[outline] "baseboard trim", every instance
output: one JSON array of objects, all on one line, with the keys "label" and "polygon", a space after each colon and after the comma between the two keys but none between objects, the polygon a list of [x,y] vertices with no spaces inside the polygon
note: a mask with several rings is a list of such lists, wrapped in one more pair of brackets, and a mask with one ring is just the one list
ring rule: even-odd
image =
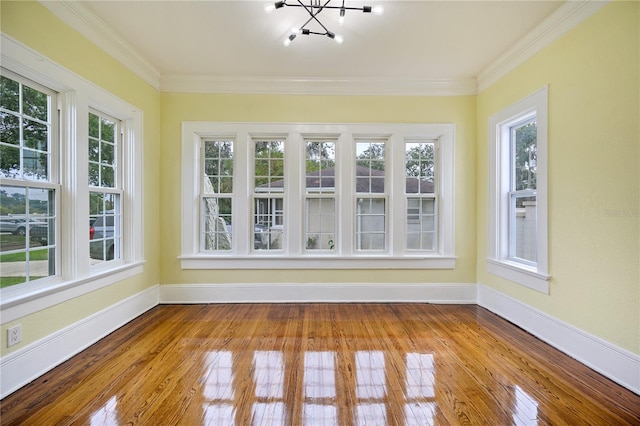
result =
[{"label": "baseboard trim", "polygon": [[0,400],[88,347],[99,340],[158,304],[159,285],[155,285],[50,335],[3,357],[0,361],[0,375],[2,379],[0,386]]},{"label": "baseboard trim", "polygon": [[477,286],[477,304],[489,310],[513,323],[554,347],[617,383],[640,395],[640,356],[626,350],[601,339],[521,302],[480,283]]},{"label": "baseboard trim", "polygon": [[423,284],[419,283],[401,284],[353,284],[287,283],[257,284],[249,283],[237,284],[167,284],[160,286],[160,304],[185,303],[258,303],[332,302],[337,303],[360,302],[410,302],[456,304],[476,304],[476,283],[462,284]]}]

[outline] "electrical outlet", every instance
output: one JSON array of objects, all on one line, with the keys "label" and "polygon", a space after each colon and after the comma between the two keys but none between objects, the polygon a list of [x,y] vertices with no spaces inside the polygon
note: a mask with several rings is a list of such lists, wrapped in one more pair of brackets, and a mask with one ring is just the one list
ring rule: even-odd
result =
[{"label": "electrical outlet", "polygon": [[22,326],[23,325],[19,324],[14,326],[7,329],[7,347],[10,347],[15,345],[21,342],[22,338]]}]

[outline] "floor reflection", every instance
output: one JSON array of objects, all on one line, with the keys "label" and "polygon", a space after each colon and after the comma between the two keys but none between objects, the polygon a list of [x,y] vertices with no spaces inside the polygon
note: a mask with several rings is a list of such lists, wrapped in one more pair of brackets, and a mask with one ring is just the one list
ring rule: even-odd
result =
[{"label": "floor reflection", "polygon": [[116,426],[120,424],[117,408],[117,400],[115,396],[113,396],[99,409],[92,414],[90,418],[90,426]]},{"label": "floor reflection", "polygon": [[515,386],[514,391],[514,396],[515,402],[513,412],[513,424],[516,426],[531,426],[538,425],[538,405],[536,401],[521,388],[519,386]]},{"label": "floor reflection", "polygon": [[[299,424],[317,426],[349,424],[356,425],[385,425],[389,424],[420,425],[433,424],[437,406],[435,399],[435,366],[434,355],[429,353],[407,353],[402,356],[402,366],[391,365],[385,352],[378,350],[358,350],[347,354],[330,351],[307,351],[300,355],[269,350],[246,353],[239,351],[214,351],[207,354],[206,361],[207,367],[203,378],[204,416],[205,425],[280,425]],[[250,357],[251,372],[242,370]]]}]

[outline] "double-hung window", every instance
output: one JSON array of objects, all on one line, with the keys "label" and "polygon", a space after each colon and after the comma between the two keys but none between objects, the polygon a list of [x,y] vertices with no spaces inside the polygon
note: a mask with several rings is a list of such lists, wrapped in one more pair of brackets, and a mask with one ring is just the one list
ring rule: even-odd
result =
[{"label": "double-hung window", "polygon": [[142,218],[142,142],[143,114],[140,110],[49,60],[43,60],[31,50],[1,35],[3,48],[1,53],[3,66],[0,75],[0,306],[3,321],[9,321],[131,277],[142,272],[143,223]]},{"label": "double-hung window", "polygon": [[455,264],[454,249],[454,202],[453,179],[455,126],[446,124],[414,125],[220,123],[187,123],[183,124],[183,187],[182,248],[181,261],[183,268],[234,268],[279,269],[324,267],[339,268],[453,268]]},{"label": "double-hung window", "polygon": [[436,249],[437,237],[437,195],[435,181],[435,165],[437,140],[424,140],[419,139],[405,141],[405,180],[407,231],[406,250],[429,251]]},{"label": "double-hung window", "polygon": [[232,242],[233,216],[232,211],[233,189],[233,154],[234,140],[221,138],[204,140],[201,149],[201,153],[203,160],[203,179],[201,187],[202,192],[201,197],[202,221],[200,227],[202,231],[201,240],[203,251],[217,250],[224,251],[232,250]]},{"label": "double-hung window", "polygon": [[332,252],[336,250],[336,181],[335,176],[336,156],[336,138],[328,138],[310,138],[305,140],[306,147],[304,184],[305,190],[305,249],[311,252]]},{"label": "double-hung window", "polygon": [[547,142],[547,89],[544,88],[490,118],[490,214],[488,271],[492,273],[543,292],[548,292],[547,257],[547,166],[546,162]]},{"label": "double-hung window", "polygon": [[122,250],[121,225],[123,195],[120,160],[121,150],[121,126],[118,120],[93,110],[88,116],[89,131],[88,144],[89,172],[88,177],[89,189],[90,257],[93,263],[98,263],[120,259]]},{"label": "double-hung window", "polygon": [[356,151],[355,166],[356,196],[355,231],[356,251],[383,251],[387,246],[387,194],[385,189],[386,173],[386,140],[357,139],[355,143]]},{"label": "double-hung window", "polygon": [[56,215],[60,189],[57,162],[57,117],[55,92],[9,72],[4,72],[0,79],[0,261],[1,268],[0,285],[6,287],[45,278],[57,274]]},{"label": "double-hung window", "polygon": [[252,150],[254,155],[253,170],[253,216],[252,220],[253,226],[253,232],[254,250],[279,251],[283,250],[285,210],[284,206],[285,184],[285,138],[253,138],[252,143]]}]

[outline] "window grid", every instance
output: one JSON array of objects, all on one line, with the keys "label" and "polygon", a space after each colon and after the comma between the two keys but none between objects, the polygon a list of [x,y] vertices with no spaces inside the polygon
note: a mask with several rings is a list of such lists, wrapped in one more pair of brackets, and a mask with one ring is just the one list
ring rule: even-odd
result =
[{"label": "window grid", "polygon": [[58,203],[59,187],[54,159],[56,152],[56,124],[53,119],[54,92],[4,70],[0,80],[0,203],[3,207],[3,214],[0,218],[4,234],[0,240],[0,261],[2,272],[0,278],[2,288],[29,282],[55,275],[57,268],[57,222],[56,207]]}]

